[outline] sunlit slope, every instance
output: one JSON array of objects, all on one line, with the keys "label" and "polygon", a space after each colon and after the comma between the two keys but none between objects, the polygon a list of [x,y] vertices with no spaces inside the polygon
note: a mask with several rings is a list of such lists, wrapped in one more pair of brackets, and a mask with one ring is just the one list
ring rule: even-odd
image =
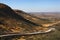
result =
[{"label": "sunlit slope", "polygon": [[23,16],[25,19],[30,20],[30,21],[35,23],[39,25],[44,24],[53,23],[53,21],[48,19],[42,18],[40,16],[40,18],[29,13],[23,12],[25,11],[18,10],[14,10],[17,14]]},{"label": "sunlit slope", "polygon": [[[8,32],[21,32],[21,33],[25,33],[25,32],[33,32],[38,30],[36,30],[36,26],[38,28],[38,27],[42,27],[42,25],[38,24],[35,22],[28,20],[29,18],[22,17],[24,16],[24,13],[22,12],[22,15],[21,14],[20,15],[18,14],[14,11],[10,7],[4,4],[2,4],[0,3],[0,28],[2,30],[1,33],[2,34],[2,31],[4,34],[5,32],[8,33]],[[28,15],[26,15],[27,17]],[[3,31],[2,29],[4,29]],[[38,21],[38,20],[35,20]],[[33,17],[31,16],[31,17]],[[5,31],[6,30],[6,31]]]}]

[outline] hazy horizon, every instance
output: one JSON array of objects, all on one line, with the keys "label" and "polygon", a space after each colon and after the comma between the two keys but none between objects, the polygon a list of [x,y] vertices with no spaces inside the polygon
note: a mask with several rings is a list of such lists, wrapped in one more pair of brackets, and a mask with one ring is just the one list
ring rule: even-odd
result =
[{"label": "hazy horizon", "polygon": [[13,9],[17,9],[22,10],[26,12],[60,12],[60,0],[0,0],[0,3],[3,3],[8,5]]}]

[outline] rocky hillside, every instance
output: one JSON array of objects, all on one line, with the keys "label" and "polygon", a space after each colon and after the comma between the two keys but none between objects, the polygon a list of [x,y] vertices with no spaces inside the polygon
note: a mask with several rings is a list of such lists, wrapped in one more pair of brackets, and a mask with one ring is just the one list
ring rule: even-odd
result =
[{"label": "rocky hillside", "polygon": [[[4,4],[0,3],[0,31],[1,33],[0,34],[8,33],[13,32],[19,32],[23,33],[32,32],[39,31],[41,28],[43,26],[36,21],[41,20],[36,17],[32,16],[31,15],[19,10],[14,10],[8,6]],[[39,29],[38,30],[38,28],[39,28]]]},{"label": "rocky hillside", "polygon": [[[0,3],[0,35],[11,33],[28,33],[37,32],[41,30],[44,31],[48,30],[48,28],[43,28],[42,24],[46,24],[44,23],[48,24],[46,23],[52,23],[51,20],[40,18],[32,15],[23,11],[19,10],[14,10],[8,6],[4,4]],[[16,37],[18,36],[10,37],[6,37],[0,38],[0,40],[53,40],[51,39],[56,40],[60,39],[60,35],[58,34],[60,34],[60,30],[57,26],[59,27],[60,26],[59,24],[51,26],[56,28],[58,29],[59,30],[57,30],[54,32],[46,34],[41,34],[29,36],[20,36]],[[55,26],[56,26],[56,27],[55,27]]]}]

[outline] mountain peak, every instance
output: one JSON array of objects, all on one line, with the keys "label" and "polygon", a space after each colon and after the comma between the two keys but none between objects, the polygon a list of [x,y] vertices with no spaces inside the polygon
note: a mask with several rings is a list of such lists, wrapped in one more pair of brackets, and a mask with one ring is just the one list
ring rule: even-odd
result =
[{"label": "mountain peak", "polygon": [[0,8],[6,8],[6,5],[1,3],[0,4]]},{"label": "mountain peak", "polygon": [[12,8],[9,7],[9,6],[2,3],[0,3],[0,15],[3,16],[8,17],[12,17],[14,14],[15,13],[12,9]]}]

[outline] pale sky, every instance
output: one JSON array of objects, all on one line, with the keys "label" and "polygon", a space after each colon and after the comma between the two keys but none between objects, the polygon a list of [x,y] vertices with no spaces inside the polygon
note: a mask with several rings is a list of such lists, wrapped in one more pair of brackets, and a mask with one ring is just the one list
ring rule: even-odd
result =
[{"label": "pale sky", "polygon": [[60,12],[60,0],[0,0],[0,3],[2,3],[6,4],[11,7],[11,8],[16,9],[22,10],[28,12]]}]

